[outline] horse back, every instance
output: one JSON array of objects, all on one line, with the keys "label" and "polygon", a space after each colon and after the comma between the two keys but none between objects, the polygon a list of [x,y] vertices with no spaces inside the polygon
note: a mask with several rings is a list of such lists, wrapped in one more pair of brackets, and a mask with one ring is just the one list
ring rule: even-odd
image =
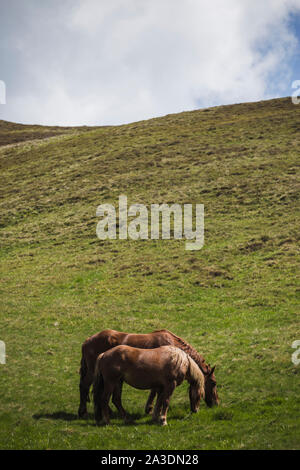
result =
[{"label": "horse back", "polygon": [[168,335],[161,332],[158,334],[154,332],[147,334],[127,334],[124,338],[121,344],[126,345],[137,348],[146,349],[153,349],[162,346],[172,345],[172,342]]},{"label": "horse back", "polygon": [[104,352],[122,343],[123,339],[128,334],[113,330],[107,329],[93,335],[86,339],[82,346],[82,355],[87,358],[96,358],[99,354]]},{"label": "horse back", "polygon": [[156,348],[139,348],[123,344],[111,349],[100,355],[97,360],[97,371],[101,371],[105,380],[116,380],[120,378],[133,387],[145,389],[158,387],[174,381],[178,386],[184,379],[188,369],[188,356],[181,350],[173,346],[163,346]]}]

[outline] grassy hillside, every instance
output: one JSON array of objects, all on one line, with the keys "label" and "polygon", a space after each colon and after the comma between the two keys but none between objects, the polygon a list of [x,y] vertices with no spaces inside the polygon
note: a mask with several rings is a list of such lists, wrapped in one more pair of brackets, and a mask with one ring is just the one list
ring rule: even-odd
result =
[{"label": "grassy hillside", "polygon": [[[50,128],[22,126],[0,121],[1,203],[0,207],[1,279],[0,339],[6,342],[7,364],[0,367],[0,448],[85,449],[165,449],[300,448],[299,411],[299,389],[300,367],[291,363],[292,341],[300,339],[297,270],[299,166],[300,109],[287,98],[269,101],[213,108],[167,116],[122,126],[89,128]],[[123,394],[124,407],[135,416],[135,423],[125,426],[116,414],[110,427],[95,427],[92,412],[88,421],[77,419],[80,347],[86,337],[106,327],[131,332],[148,332],[160,328],[167,328],[186,339],[212,364],[217,363],[216,374],[221,405],[209,410],[203,403],[197,415],[190,415],[187,385],[180,386],[173,395],[166,429],[151,424],[151,418],[142,414],[147,393],[125,386]],[[99,240],[96,236],[96,207],[108,201],[117,206],[119,194],[127,194],[129,203],[203,203],[205,207],[205,245],[200,251],[186,251],[184,240],[139,241]]]}]

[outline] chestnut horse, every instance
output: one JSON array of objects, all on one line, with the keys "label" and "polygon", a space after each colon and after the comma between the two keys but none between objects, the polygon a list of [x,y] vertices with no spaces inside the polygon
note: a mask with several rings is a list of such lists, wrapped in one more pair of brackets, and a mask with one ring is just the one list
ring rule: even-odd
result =
[{"label": "chestnut horse", "polygon": [[121,398],[121,390],[123,381],[135,388],[142,389],[150,389],[158,394],[152,419],[162,425],[167,425],[166,417],[171,396],[175,388],[186,379],[190,384],[189,391],[191,412],[197,412],[201,399],[204,395],[204,375],[191,357],[181,350],[173,346],[163,346],[153,349],[142,349],[124,345],[119,345],[99,355],[96,363],[93,388],[95,419],[98,426],[102,417],[105,424],[109,424],[110,417],[109,402],[111,394],[113,402],[123,418],[127,421],[127,415],[122,405]]},{"label": "chestnut horse", "polygon": [[[205,403],[210,407],[215,404],[219,404],[216,386],[216,381],[214,373],[215,367],[211,368],[210,365],[206,364],[205,359],[190,345],[181,338],[172,333],[166,329],[158,330],[148,334],[130,334],[107,329],[100,332],[88,338],[82,345],[82,354],[80,372],[80,403],[78,411],[79,417],[83,417],[87,416],[87,401],[89,401],[89,390],[93,380],[96,361],[99,354],[104,352],[121,344],[144,349],[151,349],[166,345],[175,346],[187,353],[196,363],[204,375],[205,381]],[[155,397],[155,392],[151,390],[145,409],[146,413],[151,413],[153,406],[153,401]]]}]

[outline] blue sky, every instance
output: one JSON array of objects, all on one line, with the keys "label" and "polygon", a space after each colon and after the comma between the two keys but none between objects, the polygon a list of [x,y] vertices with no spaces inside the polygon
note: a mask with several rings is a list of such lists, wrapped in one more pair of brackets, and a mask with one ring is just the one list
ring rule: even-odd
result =
[{"label": "blue sky", "polygon": [[291,85],[294,80],[300,80],[300,0],[215,0],[211,3],[204,0],[66,0],[25,0],[0,1],[0,80],[6,84],[6,104],[0,104],[0,119],[18,122],[57,125],[97,125],[120,124],[203,107],[288,96],[293,92]]},{"label": "blue sky", "polygon": [[283,97],[291,95],[291,82],[295,80],[300,80],[300,6],[299,8],[299,13],[294,12],[289,15],[288,22],[289,31],[296,37],[297,43],[293,52],[288,62],[290,70],[290,76],[291,80],[285,80],[283,88],[276,89],[276,74],[274,81],[274,96],[276,97],[278,96]]},{"label": "blue sky", "polygon": [[[290,30],[296,38],[298,43],[293,55],[290,60],[290,64],[291,74],[293,80],[300,80],[300,13],[295,13],[290,15],[289,20],[289,26]],[[279,96],[289,96],[291,93],[290,83],[286,83],[285,89],[279,91]]]}]

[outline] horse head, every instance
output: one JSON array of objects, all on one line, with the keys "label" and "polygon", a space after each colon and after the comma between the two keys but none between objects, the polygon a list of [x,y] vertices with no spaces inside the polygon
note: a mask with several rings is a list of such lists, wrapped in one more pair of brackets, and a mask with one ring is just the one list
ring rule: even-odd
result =
[{"label": "horse head", "polygon": [[205,380],[205,401],[207,405],[207,406],[211,407],[214,405],[219,405],[219,400],[217,392],[216,381],[215,374],[214,376],[215,366],[211,368],[209,364],[204,374]]}]

